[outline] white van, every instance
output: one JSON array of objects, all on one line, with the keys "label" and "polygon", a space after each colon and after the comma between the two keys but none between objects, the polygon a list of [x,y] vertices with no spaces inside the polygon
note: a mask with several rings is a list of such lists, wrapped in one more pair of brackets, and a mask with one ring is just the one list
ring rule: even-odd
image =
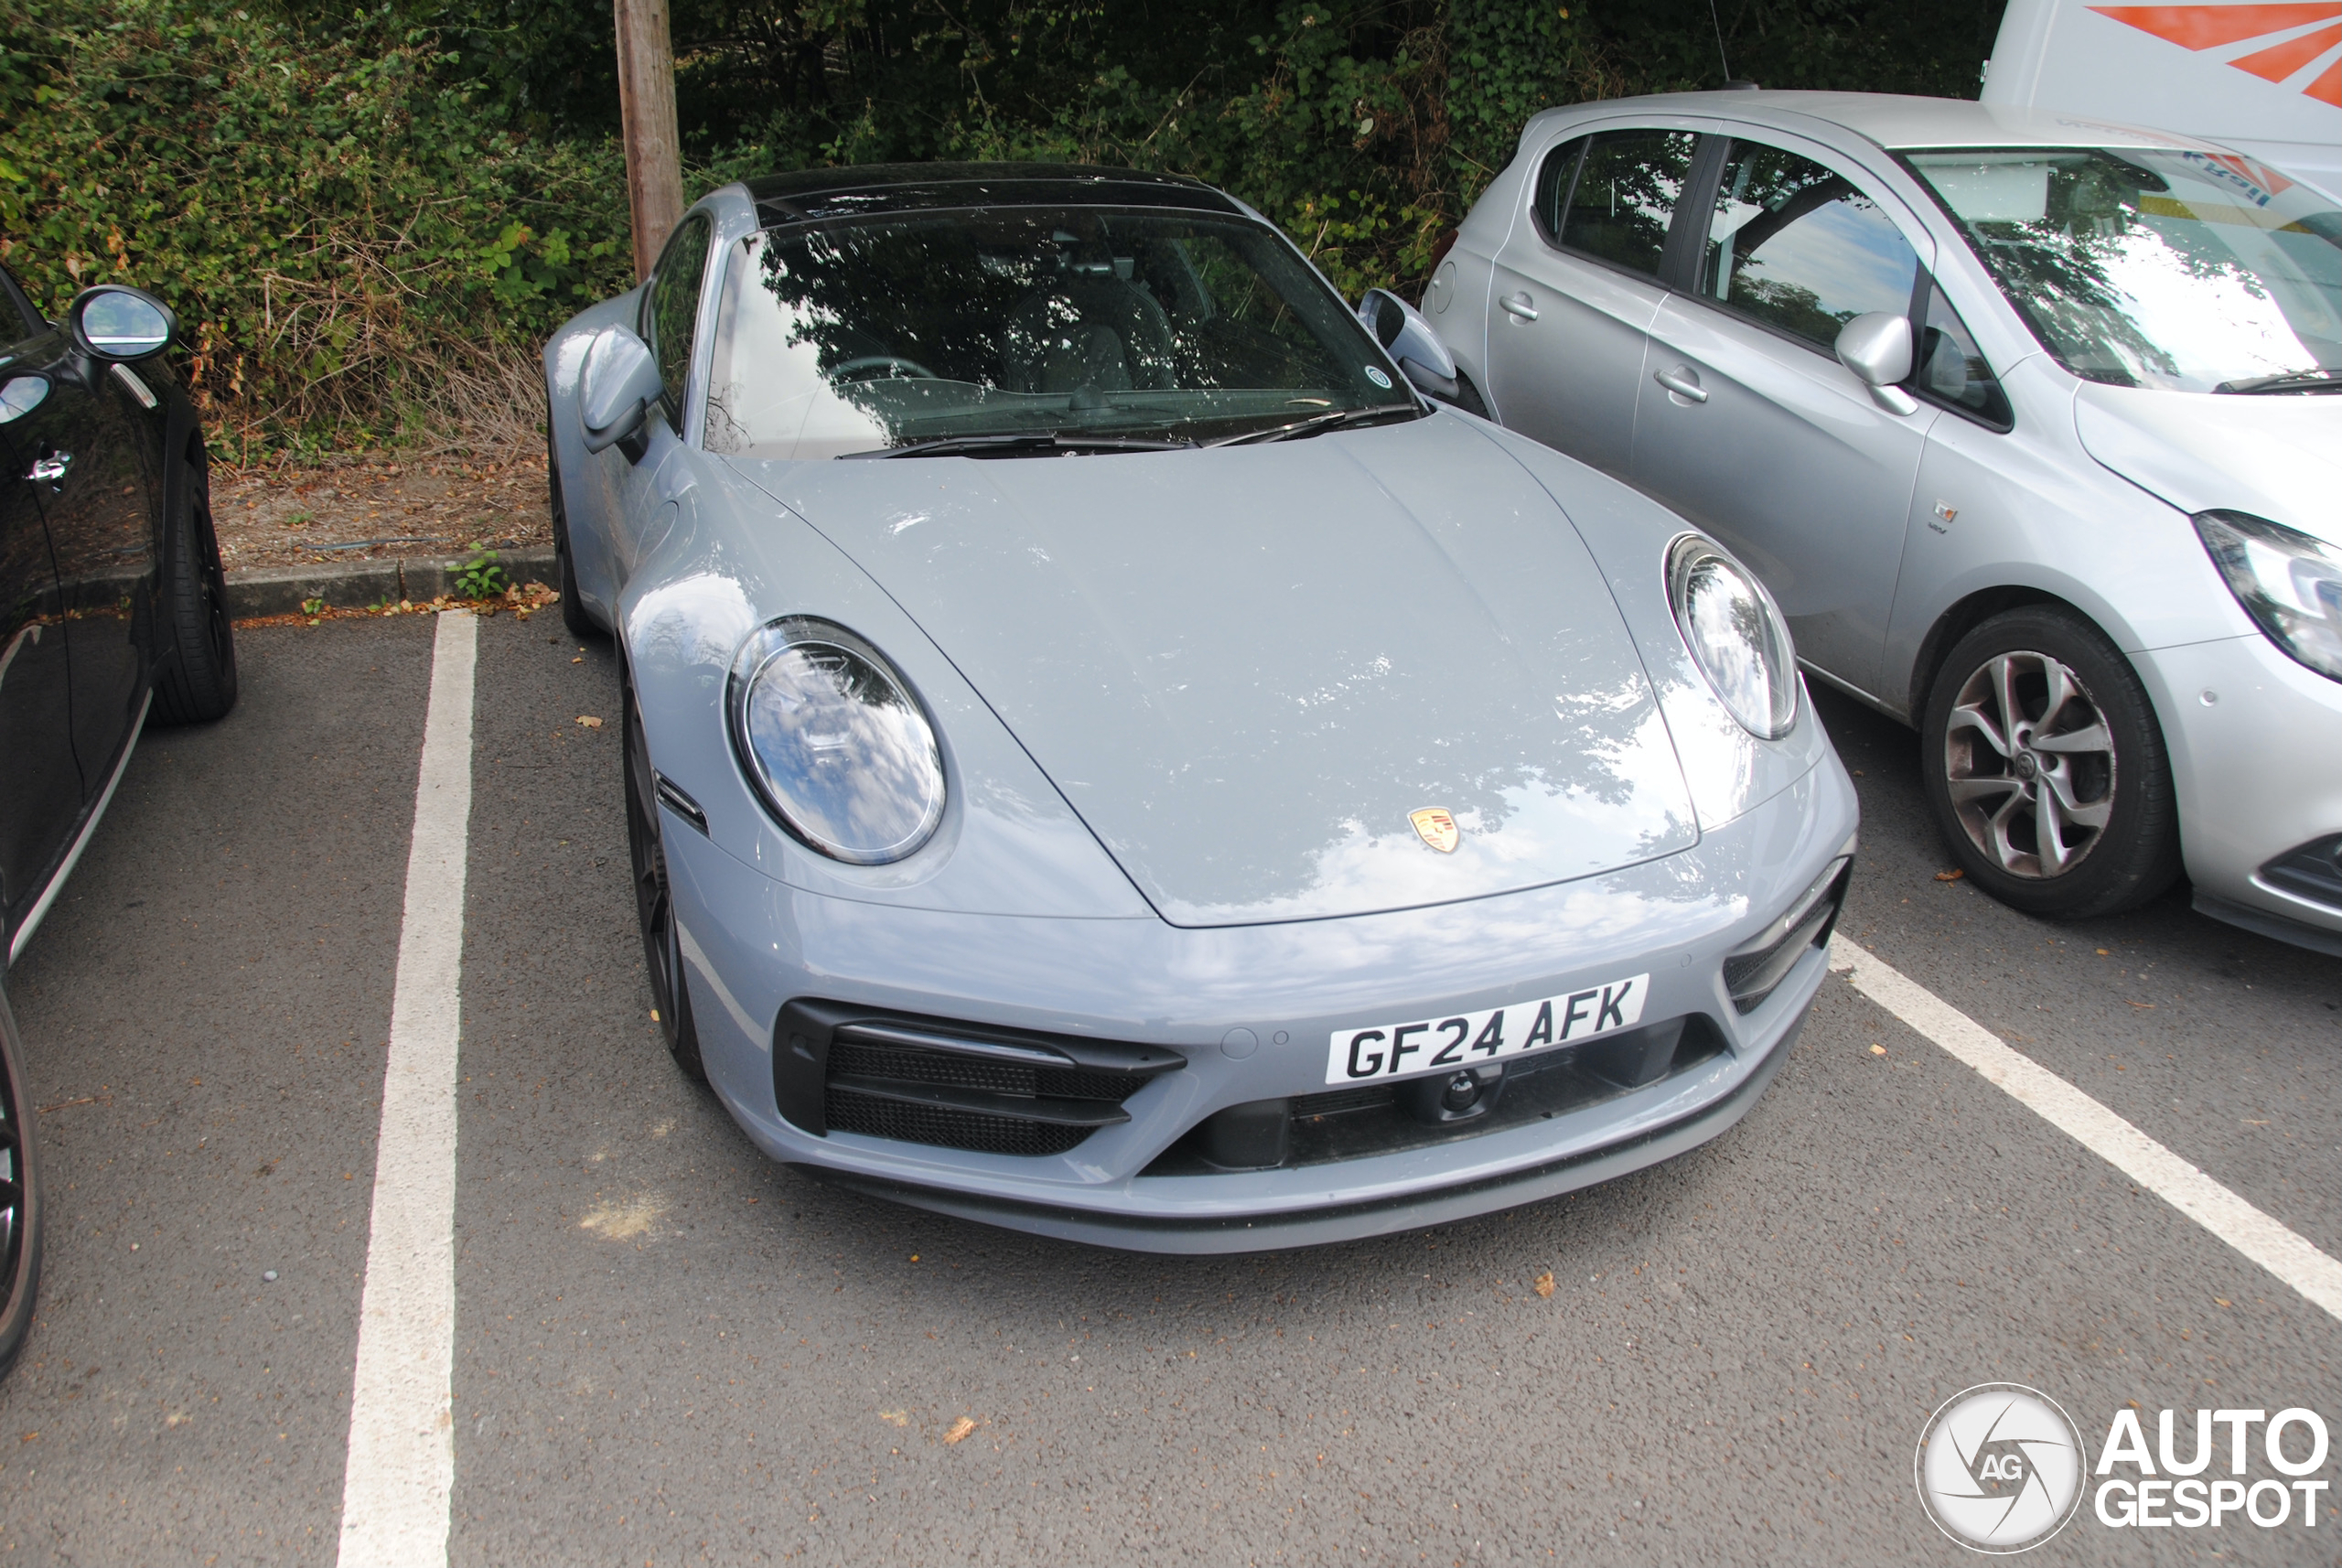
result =
[{"label": "white van", "polygon": [[2009,0],[1980,97],[1984,103],[2048,110],[2153,126],[2215,141],[2321,188],[2331,199],[2342,203],[2342,4],[2333,0],[2270,4],[2258,0],[2205,0],[2186,5],[2090,5],[2081,0]]}]

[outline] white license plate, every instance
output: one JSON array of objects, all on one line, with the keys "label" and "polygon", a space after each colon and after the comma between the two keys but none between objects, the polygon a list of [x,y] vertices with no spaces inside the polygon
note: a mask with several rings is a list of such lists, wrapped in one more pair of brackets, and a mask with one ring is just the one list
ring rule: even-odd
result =
[{"label": "white license plate", "polygon": [[1562,996],[1529,1001],[1478,1013],[1338,1029],[1330,1037],[1326,1083],[1339,1086],[1455,1071],[1575,1043],[1637,1026],[1649,982],[1648,973],[1585,988]]}]

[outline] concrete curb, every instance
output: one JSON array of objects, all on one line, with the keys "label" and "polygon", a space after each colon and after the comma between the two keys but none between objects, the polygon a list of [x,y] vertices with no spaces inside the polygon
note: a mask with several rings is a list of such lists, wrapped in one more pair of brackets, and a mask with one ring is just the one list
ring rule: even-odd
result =
[{"label": "concrete curb", "polygon": [[[452,591],[465,558],[430,557],[373,558],[344,564],[320,564],[252,569],[228,574],[226,587],[231,618],[241,618],[299,613],[306,600],[321,599],[331,607],[363,607],[388,601],[427,601]],[[559,575],[554,550],[544,548],[497,552],[497,562],[516,584],[541,583],[558,587]]]}]

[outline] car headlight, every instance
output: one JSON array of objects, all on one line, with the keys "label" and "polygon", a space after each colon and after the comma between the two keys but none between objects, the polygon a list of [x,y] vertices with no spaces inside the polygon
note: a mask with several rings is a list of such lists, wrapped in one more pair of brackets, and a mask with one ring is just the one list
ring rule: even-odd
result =
[{"label": "car headlight", "polygon": [[840,626],[811,618],[789,618],[763,626],[742,644],[731,670],[726,702],[735,745],[750,779],[779,823],[811,849],[851,865],[879,865],[904,859],[928,841],[943,815],[944,775],[933,726],[905,682],[876,648]]},{"label": "car headlight", "polygon": [[1711,542],[1695,534],[1686,534],[1671,546],[1668,563],[1670,597],[1675,618],[1693,658],[1721,700],[1742,726],[1761,738],[1777,739],[1788,734],[1796,721],[1799,685],[1793,645],[1777,607],[1757,580]]},{"label": "car headlight", "polygon": [[2342,550],[2300,532],[2249,514],[2213,510],[2192,519],[2202,541],[2240,603],[2272,640],[2296,660],[2327,677],[2342,681]]}]

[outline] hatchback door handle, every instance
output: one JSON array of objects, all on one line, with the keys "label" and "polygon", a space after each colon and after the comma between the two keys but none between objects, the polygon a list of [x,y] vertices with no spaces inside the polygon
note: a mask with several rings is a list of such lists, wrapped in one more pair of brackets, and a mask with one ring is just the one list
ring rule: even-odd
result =
[{"label": "hatchback door handle", "polygon": [[67,473],[72,461],[72,455],[69,453],[51,451],[37,458],[25,476],[26,479],[38,483],[60,484]]},{"label": "hatchback door handle", "polygon": [[1504,310],[1524,322],[1533,322],[1538,319],[1539,313],[1532,306],[1527,293],[1521,292],[1500,299],[1499,304]]},{"label": "hatchback door handle", "polygon": [[1710,395],[1701,385],[1695,372],[1688,365],[1671,371],[1661,371],[1654,373],[1654,380],[1670,392],[1684,398],[1695,403],[1704,403]]}]

